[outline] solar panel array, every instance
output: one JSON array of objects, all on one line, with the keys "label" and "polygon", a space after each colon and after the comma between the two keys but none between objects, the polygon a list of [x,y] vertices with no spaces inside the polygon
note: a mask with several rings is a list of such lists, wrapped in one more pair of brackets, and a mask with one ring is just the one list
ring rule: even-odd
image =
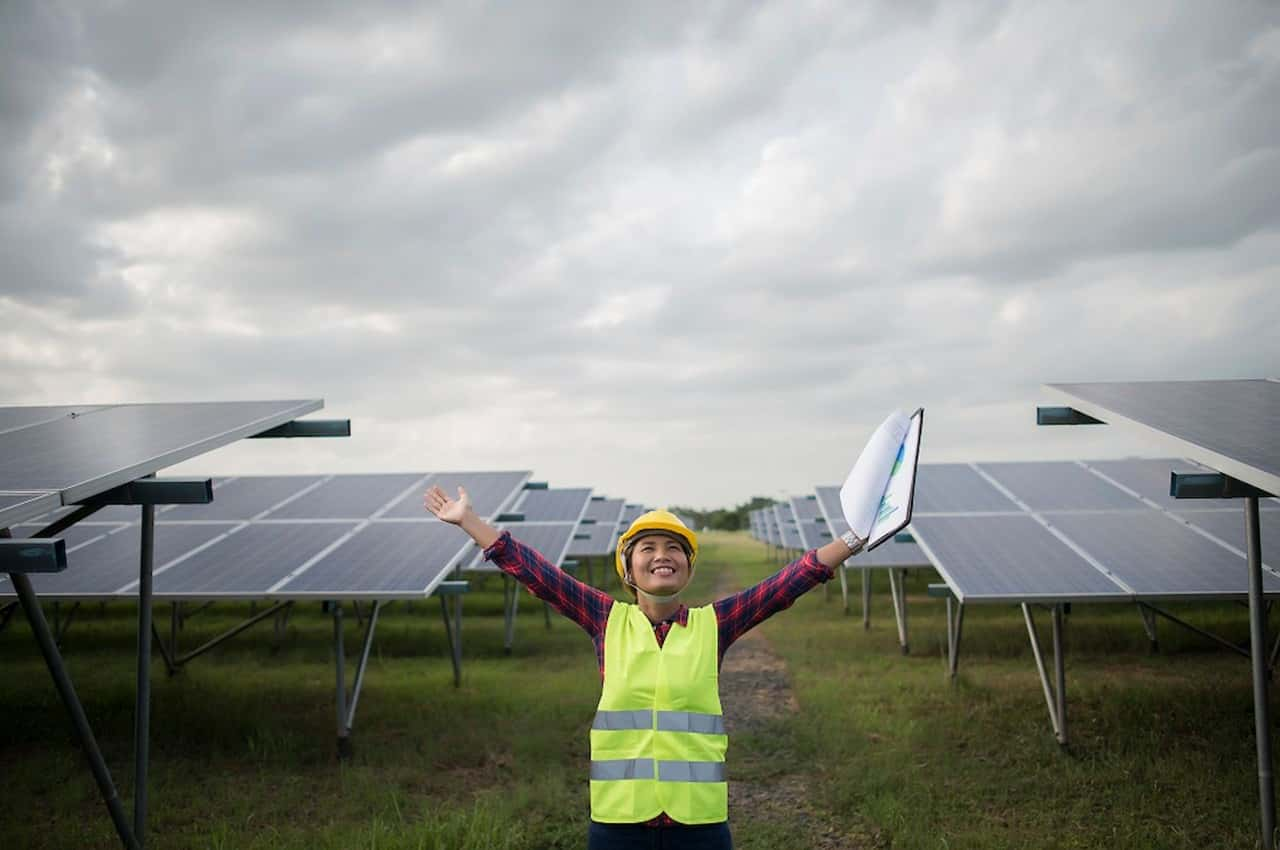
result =
[{"label": "solar panel array", "polygon": [[[1059,461],[964,464],[923,464],[919,467],[911,531],[928,549],[915,542],[887,542],[846,562],[849,569],[937,566],[960,599],[969,601],[1046,600],[1114,600],[1238,596],[1246,590],[1243,554],[1244,528],[1240,512],[1221,503],[1173,500],[1168,494],[1170,471],[1200,471],[1198,465],[1175,459],[1130,459],[1087,462]],[[847,531],[839,505],[839,486],[818,486],[814,496],[791,498],[788,503],[751,512],[751,530],[755,538],[786,548],[812,549]],[[1280,545],[1280,503],[1271,498],[1263,502],[1263,537]],[[1265,579],[1267,593],[1280,592],[1280,575],[1269,573]]]},{"label": "solar panel array", "polygon": [[[157,599],[281,598],[370,599],[420,598],[428,594],[473,550],[469,536],[425,513],[420,495],[434,483],[454,494],[461,484],[472,498],[477,514],[491,518],[529,492],[521,489],[531,474],[526,471],[314,476],[264,476],[218,479],[212,504],[175,506],[157,509],[154,592]],[[38,592],[51,598],[106,599],[135,592],[139,546],[137,535],[121,533],[138,520],[111,508],[67,531],[68,562],[84,568],[31,576]],[[563,506],[553,497],[539,496],[534,502],[539,515],[555,515]],[[582,489],[574,494],[584,505],[590,492]],[[6,581],[0,581],[0,594],[13,594]]]}]

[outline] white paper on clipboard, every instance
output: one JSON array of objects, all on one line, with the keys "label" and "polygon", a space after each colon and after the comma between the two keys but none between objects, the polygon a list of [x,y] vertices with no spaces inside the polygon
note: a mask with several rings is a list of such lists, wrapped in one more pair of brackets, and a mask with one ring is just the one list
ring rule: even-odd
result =
[{"label": "white paper on clipboard", "polygon": [[870,550],[906,526],[910,521],[923,421],[923,409],[918,409],[910,418],[898,410],[890,415],[873,434],[863,450],[841,489],[840,498],[846,521],[855,534],[867,541],[864,550]]}]

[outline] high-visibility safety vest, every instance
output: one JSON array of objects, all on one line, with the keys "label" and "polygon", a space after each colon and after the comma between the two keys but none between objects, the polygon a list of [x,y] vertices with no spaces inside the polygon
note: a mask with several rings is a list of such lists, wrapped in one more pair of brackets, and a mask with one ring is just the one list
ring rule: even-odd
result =
[{"label": "high-visibility safety vest", "polygon": [[660,648],[650,621],[637,605],[614,601],[605,630],[604,686],[591,731],[590,795],[592,820],[604,823],[634,823],[647,821],[664,812],[678,822],[689,824],[717,823],[727,820],[728,799],[724,759],[728,744],[718,692],[718,632],[714,609],[710,605],[689,610],[687,627],[673,626]]}]

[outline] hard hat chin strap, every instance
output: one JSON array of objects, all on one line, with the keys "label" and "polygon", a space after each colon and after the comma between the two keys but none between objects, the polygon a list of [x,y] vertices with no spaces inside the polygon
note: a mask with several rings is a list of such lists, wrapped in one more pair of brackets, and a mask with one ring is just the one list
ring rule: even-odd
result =
[{"label": "hard hat chin strap", "polygon": [[669,594],[654,594],[639,588],[637,584],[632,580],[630,567],[628,566],[625,579],[625,583],[635,591],[637,595],[646,599],[652,602],[664,602],[673,601],[678,600],[684,588],[677,590]]}]

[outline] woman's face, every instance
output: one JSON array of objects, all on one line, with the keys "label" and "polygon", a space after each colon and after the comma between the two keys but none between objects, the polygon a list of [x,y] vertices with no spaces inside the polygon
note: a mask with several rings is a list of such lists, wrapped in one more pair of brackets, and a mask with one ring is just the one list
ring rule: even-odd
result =
[{"label": "woman's face", "polygon": [[635,585],[646,592],[658,595],[669,595],[682,590],[689,581],[691,574],[688,558],[680,542],[666,535],[655,534],[642,537],[635,543],[630,556],[631,576]]}]

